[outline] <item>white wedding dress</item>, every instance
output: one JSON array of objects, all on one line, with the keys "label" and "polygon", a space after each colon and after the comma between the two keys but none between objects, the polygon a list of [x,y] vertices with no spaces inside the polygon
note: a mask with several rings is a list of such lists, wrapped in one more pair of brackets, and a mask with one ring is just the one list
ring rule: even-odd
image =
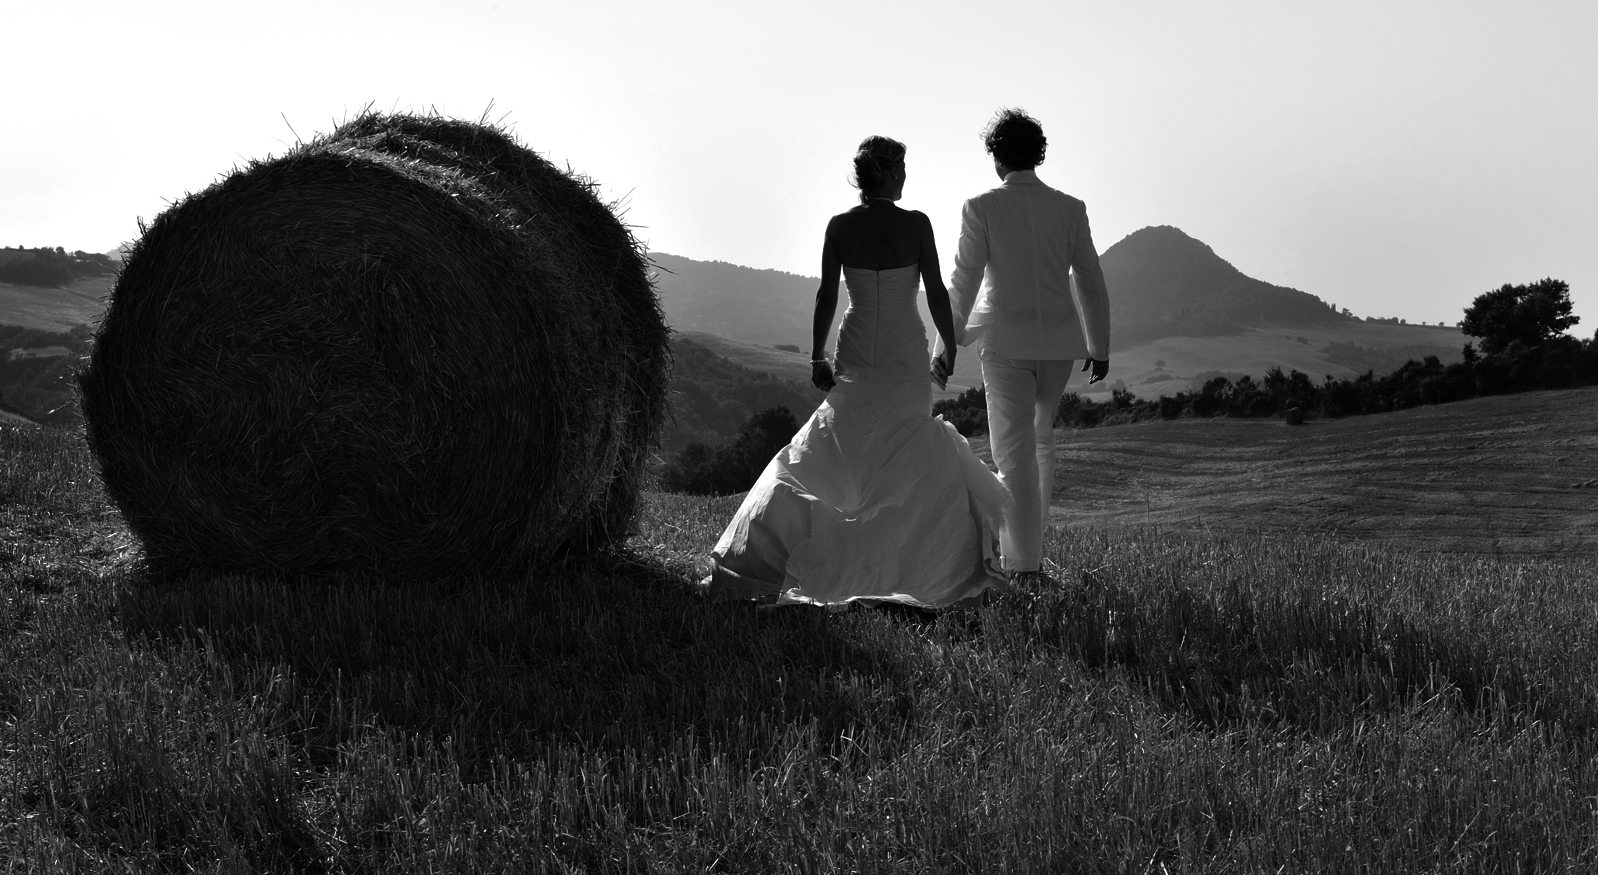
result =
[{"label": "white wedding dress", "polygon": [[839,330],[836,361],[837,385],[792,440],[765,468],[712,552],[714,566],[705,583],[712,598],[749,599],[778,604],[839,605],[858,600],[940,608],[973,597],[1004,581],[998,554],[998,531],[1009,494],[952,425],[932,416],[927,338],[916,308],[919,270],[912,265],[880,271],[843,267],[850,302]]}]

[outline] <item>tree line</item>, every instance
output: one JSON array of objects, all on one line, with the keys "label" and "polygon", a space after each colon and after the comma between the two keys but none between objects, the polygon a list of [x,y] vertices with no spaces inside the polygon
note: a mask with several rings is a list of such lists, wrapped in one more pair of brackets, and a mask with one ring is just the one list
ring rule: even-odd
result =
[{"label": "tree line", "polygon": [[0,282],[33,286],[60,287],[81,278],[116,274],[118,265],[106,255],[76,251],[69,253],[59,247],[55,248],[0,250]]},{"label": "tree line", "polygon": [[[1478,341],[1464,345],[1461,361],[1445,365],[1434,354],[1411,360],[1379,378],[1371,369],[1354,378],[1325,377],[1320,383],[1298,370],[1268,369],[1262,379],[1214,377],[1195,389],[1151,400],[1138,398],[1126,389],[1114,389],[1108,402],[1096,402],[1073,393],[1062,397],[1055,425],[1082,427],[1184,417],[1285,417],[1291,424],[1315,417],[1335,418],[1381,413],[1490,395],[1598,384],[1598,336],[1583,340],[1563,334],[1580,320],[1572,314],[1568,283],[1550,278],[1523,285],[1506,285],[1477,297],[1466,311],[1460,328]],[[968,436],[987,433],[985,399],[979,388],[934,405],[934,410]]]}]

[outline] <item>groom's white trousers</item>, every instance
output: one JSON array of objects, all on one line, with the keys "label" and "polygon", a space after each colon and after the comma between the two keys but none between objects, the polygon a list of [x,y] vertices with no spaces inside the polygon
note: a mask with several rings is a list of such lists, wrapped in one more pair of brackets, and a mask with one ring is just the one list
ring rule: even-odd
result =
[{"label": "groom's white trousers", "polygon": [[1042,556],[1042,535],[1046,526],[1055,468],[1054,423],[1062,394],[1075,364],[1073,360],[1037,359],[1027,360],[1007,359],[995,356],[984,348],[981,353],[983,380],[985,385],[991,452],[1001,480],[1014,498],[1014,503],[1007,511],[1001,531],[1001,554],[1006,571],[1040,571]]}]

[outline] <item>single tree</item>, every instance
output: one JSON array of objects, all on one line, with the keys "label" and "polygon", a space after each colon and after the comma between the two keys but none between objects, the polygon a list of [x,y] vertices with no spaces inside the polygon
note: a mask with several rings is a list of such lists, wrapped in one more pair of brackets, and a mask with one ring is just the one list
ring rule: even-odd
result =
[{"label": "single tree", "polygon": [[1568,283],[1550,277],[1530,284],[1520,285],[1505,284],[1501,288],[1479,295],[1465,311],[1465,317],[1460,326],[1464,333],[1480,338],[1482,351],[1488,354],[1497,354],[1516,340],[1530,347],[1558,335],[1578,323],[1579,317],[1573,316]]}]

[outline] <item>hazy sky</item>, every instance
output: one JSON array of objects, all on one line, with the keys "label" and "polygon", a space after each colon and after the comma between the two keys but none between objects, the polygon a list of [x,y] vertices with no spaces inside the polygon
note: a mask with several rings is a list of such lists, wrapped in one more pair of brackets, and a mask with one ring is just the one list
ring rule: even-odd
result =
[{"label": "hazy sky", "polygon": [[1358,314],[1453,323],[1477,293],[1550,275],[1570,282],[1583,337],[1598,328],[1598,3],[1300,2],[891,3],[443,2],[8,2],[0,73],[8,98],[0,144],[0,243],[104,251],[138,234],[135,222],[245,160],[279,152],[367,106],[503,119],[526,145],[601,182],[652,250],[815,275],[825,219],[855,202],[847,181],[853,147],[869,133],[906,141],[910,176],[903,204],[931,216],[948,272],[962,199],[997,183],[976,134],[999,105],[1023,106],[1043,122],[1051,143],[1042,179],[1086,200],[1100,251],[1144,225],[1178,225],[1252,276],[1312,293]]}]

